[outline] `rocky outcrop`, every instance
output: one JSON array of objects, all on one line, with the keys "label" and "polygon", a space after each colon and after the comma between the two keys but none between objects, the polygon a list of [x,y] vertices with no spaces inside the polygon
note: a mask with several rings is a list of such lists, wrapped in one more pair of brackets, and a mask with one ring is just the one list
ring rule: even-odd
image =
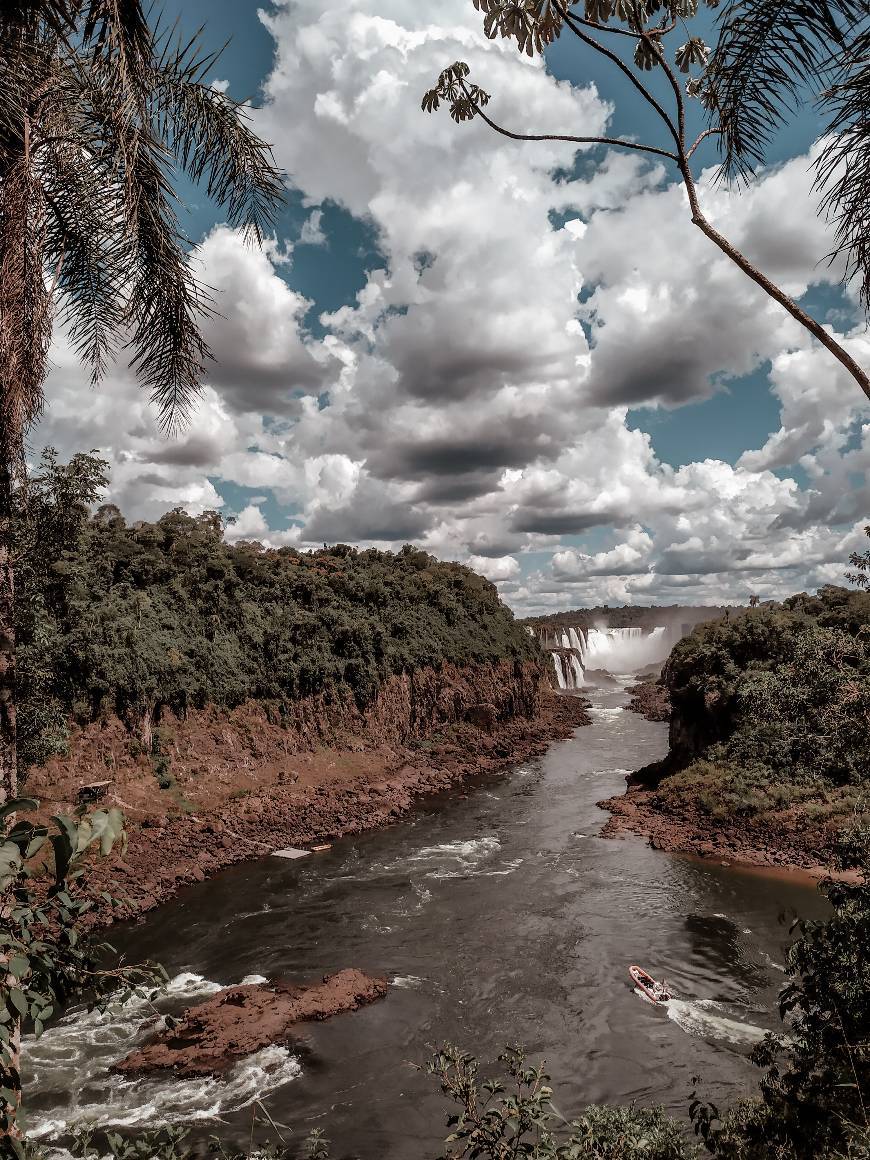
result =
[{"label": "rocky outcrop", "polygon": [[384,996],[387,991],[386,979],[370,977],[357,969],[345,969],[315,984],[300,986],[282,982],[245,984],[226,988],[172,1020],[141,1047],[113,1066],[113,1072],[126,1076],[170,1069],[182,1078],[221,1074],[240,1059],[270,1045],[288,1043],[299,1022],[326,1019],[343,1012],[353,1011]]},{"label": "rocky outcrop", "polygon": [[636,684],[626,691],[632,696],[627,708],[643,716],[649,721],[658,722],[666,722],[670,720],[672,707],[667,689],[657,681],[645,681]]},{"label": "rocky outcrop", "polygon": [[605,838],[644,837],[653,849],[687,854],[721,863],[806,871],[817,877],[831,873],[831,853],[836,833],[823,827],[810,825],[800,810],[782,811],[775,820],[755,820],[737,817],[713,824],[710,817],[687,802],[680,815],[663,810],[655,792],[631,786],[627,794],[597,803],[611,814],[600,835]]}]

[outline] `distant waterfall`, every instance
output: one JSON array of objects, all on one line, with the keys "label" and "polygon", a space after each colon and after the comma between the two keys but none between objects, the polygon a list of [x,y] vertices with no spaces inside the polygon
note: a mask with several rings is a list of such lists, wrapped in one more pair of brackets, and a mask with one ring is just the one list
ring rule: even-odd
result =
[{"label": "distant waterfall", "polygon": [[562,690],[576,690],[585,687],[587,671],[604,670],[613,674],[627,674],[662,663],[681,634],[678,626],[656,627],[647,634],[639,627],[611,628],[591,628],[586,630],[543,625],[535,633],[542,648],[550,652],[555,670],[558,687]]}]

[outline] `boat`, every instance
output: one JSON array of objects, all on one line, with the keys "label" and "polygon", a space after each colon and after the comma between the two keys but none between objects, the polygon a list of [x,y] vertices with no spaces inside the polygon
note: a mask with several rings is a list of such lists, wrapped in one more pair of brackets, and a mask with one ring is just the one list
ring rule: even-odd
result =
[{"label": "boat", "polygon": [[647,972],[638,966],[632,964],[629,968],[629,974],[639,990],[653,1003],[666,1002],[672,997],[666,984],[658,982]]}]

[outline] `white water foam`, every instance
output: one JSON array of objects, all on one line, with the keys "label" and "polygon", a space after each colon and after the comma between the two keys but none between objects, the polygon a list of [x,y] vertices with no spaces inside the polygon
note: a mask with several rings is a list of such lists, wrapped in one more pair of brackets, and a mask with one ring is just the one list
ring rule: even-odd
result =
[{"label": "white water foam", "polygon": [[437,880],[468,877],[473,875],[478,866],[500,849],[501,843],[495,834],[474,839],[462,840],[420,848],[408,857],[407,862],[416,867],[430,866],[423,876],[427,878]]},{"label": "white water foam", "polygon": [[[131,1079],[111,1076],[107,1070],[163,1024],[163,1014],[214,994],[223,987],[191,972],[182,972],[157,993],[153,1003],[146,996],[132,996],[125,1003],[113,1003],[104,1014],[75,1007],[38,1039],[26,1035],[21,1048],[25,1082],[36,1095],[56,1095],[52,1111],[32,1113],[27,1119],[27,1134],[35,1140],[50,1141],[68,1132],[88,1128],[132,1128],[146,1125],[150,1128],[210,1119],[240,1110],[299,1076],[301,1064],[285,1047],[269,1046],[237,1063],[222,1080],[211,1077],[181,1080],[167,1073]],[[265,982],[264,977],[251,975],[243,983]]]},{"label": "white water foam", "polygon": [[418,990],[422,987],[424,980],[422,977],[411,975],[400,976],[394,977],[391,981],[391,986],[401,989]]},{"label": "white water foam", "polygon": [[525,860],[521,856],[515,859],[502,861],[501,865],[502,869],[495,869],[480,871],[477,877],[494,877],[507,876],[513,874]]},{"label": "white water foam", "polygon": [[713,1000],[686,1001],[677,999],[672,999],[664,1005],[669,1018],[687,1033],[703,1039],[712,1039],[728,1043],[735,1046],[753,1046],[761,1041],[767,1032],[758,1026],[730,1018],[720,1013],[726,1010],[721,1004]]}]

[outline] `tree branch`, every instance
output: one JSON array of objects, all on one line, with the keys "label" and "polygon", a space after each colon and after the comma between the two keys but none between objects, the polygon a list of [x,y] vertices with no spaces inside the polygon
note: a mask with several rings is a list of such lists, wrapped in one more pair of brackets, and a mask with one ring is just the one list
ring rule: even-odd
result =
[{"label": "tree branch", "polygon": [[685,157],[679,164],[689,199],[693,224],[751,279],[784,308],[795,320],[815,337],[844,367],[870,400],[870,378],[862,368],[824,327],[803,310],[794,300],[761,271],[707,220],[701,209],[696,186]]},{"label": "tree branch", "polygon": [[701,133],[686,153],[686,160],[689,160],[703,140],[712,135],[718,135],[722,133],[721,128],[708,128]]},{"label": "tree branch", "polygon": [[675,96],[678,114],[678,131],[677,142],[680,153],[684,155],[685,145],[685,106],[681,86],[667,59],[664,48],[659,37],[646,31],[642,36],[644,40],[648,41],[658,56]]},{"label": "tree branch", "polygon": [[[503,128],[491,119],[477,103],[471,102],[476,114],[482,118],[495,132],[512,140],[521,141],[557,141],[580,144],[593,144],[622,147],[662,157],[679,164],[679,157],[674,153],[656,147],[609,137],[593,136],[588,137],[556,134],[519,134]],[[468,92],[463,85],[467,97]]]},{"label": "tree branch", "polygon": [[[677,128],[664,108],[638,79],[631,69],[618,55],[586,33],[575,24],[574,17],[560,4],[556,5],[562,13],[566,24],[580,40],[615,64],[647,102],[653,107],[665,124],[679,148],[681,143]],[[629,34],[633,40],[638,38],[632,34]]]}]

